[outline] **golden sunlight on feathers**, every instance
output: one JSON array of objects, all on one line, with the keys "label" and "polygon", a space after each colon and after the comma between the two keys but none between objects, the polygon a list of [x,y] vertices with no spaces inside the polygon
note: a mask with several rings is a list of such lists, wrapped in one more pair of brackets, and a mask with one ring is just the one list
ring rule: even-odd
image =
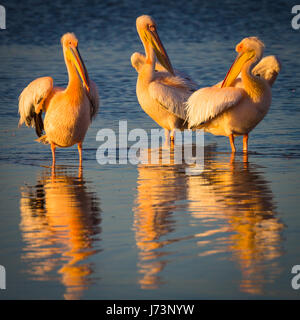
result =
[{"label": "golden sunlight on feathers", "polygon": [[[171,130],[171,139],[174,140],[174,129],[183,129],[187,126],[185,121],[186,117],[184,103],[194,90],[191,85],[192,81],[184,78],[174,71],[165,49],[162,44],[158,35],[155,22],[150,16],[144,15],[137,18],[136,23],[137,30],[145,50],[146,56],[136,53],[131,57],[132,66],[138,71],[138,76],[136,90],[138,100],[143,110],[157,123],[165,130],[167,140]],[[155,62],[157,57],[159,64]],[[154,71],[157,67],[159,72]]]},{"label": "golden sunlight on feathers", "polygon": [[[279,60],[273,56],[267,57],[259,63],[263,55],[264,45],[258,38],[254,37],[244,38],[236,47],[236,50],[239,54],[226,76],[223,82],[211,87],[201,89],[192,94],[188,100],[186,106],[187,118],[190,128],[194,128],[202,129],[215,135],[229,136],[232,152],[235,152],[234,137],[240,135],[244,135],[243,144],[243,151],[248,152],[248,135],[265,116],[269,109],[271,102],[271,86],[275,81],[281,66]],[[237,77],[241,74],[240,78]]]},{"label": "golden sunlight on feathers", "polygon": [[[69,78],[68,86],[64,89],[59,87],[53,87],[53,79],[50,77],[45,77],[39,78],[31,82],[22,92],[19,98],[19,111],[20,117],[19,126],[24,123],[28,126],[35,127],[39,142],[48,143],[51,145],[54,166],[55,162],[55,151],[56,147],[69,147],[75,144],[78,145],[80,164],[82,163],[82,143],[88,128],[93,118],[95,118],[99,108],[99,96],[96,84],[90,80],[85,66],[78,49],[78,41],[75,35],[71,33],[66,33],[61,39],[65,62],[67,67]],[[45,112],[44,123],[42,117],[42,112]],[[46,134],[42,136],[44,130]]]}]

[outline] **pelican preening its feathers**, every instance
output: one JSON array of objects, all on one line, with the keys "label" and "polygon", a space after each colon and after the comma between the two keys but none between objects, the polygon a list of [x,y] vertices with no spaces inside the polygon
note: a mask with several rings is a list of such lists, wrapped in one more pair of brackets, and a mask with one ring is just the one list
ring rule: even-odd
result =
[{"label": "pelican preening its feathers", "polygon": [[[256,76],[264,79],[268,82],[270,86],[272,86],[276,79],[281,69],[281,63],[278,57],[271,55],[273,56],[267,56],[262,58],[259,62],[252,70],[252,74]],[[234,87],[238,87],[242,86],[242,84],[241,73],[233,82],[231,86]],[[223,80],[214,86],[218,87],[222,87]]]},{"label": "pelican preening its feathers", "polygon": [[[212,87],[203,88],[197,91],[190,96],[186,104],[187,120],[190,128],[197,128],[202,129],[215,135],[229,136],[232,152],[235,152],[234,137],[239,135],[243,135],[243,151],[248,152],[248,133],[264,118],[268,111],[271,103],[271,86],[274,82],[280,70],[280,62],[273,56],[265,58],[259,66],[258,63],[262,58],[264,50],[264,44],[256,37],[250,37],[242,40],[236,47],[238,55],[222,83]],[[237,79],[240,73],[242,78]]]},{"label": "pelican preening its feathers", "polygon": [[166,130],[166,137],[171,130],[171,140],[175,129],[203,129],[216,135],[224,135],[230,137],[231,149],[235,152],[234,137],[238,135],[244,135],[244,151],[248,151],[248,134],[264,117],[268,111],[271,101],[271,93],[270,88],[276,79],[281,67],[279,60],[274,55],[262,59],[264,44],[256,37],[246,38],[237,46],[237,50],[240,54],[224,80],[214,87],[201,89],[195,92],[196,83],[187,76],[173,69],[168,56],[159,38],[154,20],[150,16],[144,15],[137,18],[136,23],[137,30],[144,47],[146,56],[136,52],[131,57],[131,63],[138,73],[136,91],[138,100],[143,110],[155,121]]},{"label": "pelican preening its feathers", "polygon": [[[238,55],[223,81],[212,87],[203,88],[196,91],[197,85],[190,77],[181,72],[174,69],[158,34],[156,24],[150,16],[144,15],[137,18],[136,23],[137,31],[145,50],[145,55],[135,52],[131,57],[131,62],[138,74],[136,88],[136,92],[139,103],[143,110],[159,125],[165,129],[166,137],[168,142],[171,133],[171,140],[174,140],[174,131],[187,129],[203,129],[211,134],[229,136],[232,151],[235,152],[234,137],[243,134],[243,151],[248,152],[248,134],[264,117],[268,112],[271,102],[271,87],[279,74],[281,67],[279,60],[274,56],[269,56],[262,59],[265,45],[256,37],[244,38],[236,47]],[[65,63],[68,71],[69,81],[67,88],[54,87],[52,77],[39,78],[31,82],[22,92],[19,98],[19,110],[20,118],[19,125],[25,124],[34,127],[40,142],[49,143],[52,151],[53,165],[55,164],[55,147],[69,147],[77,143],[79,152],[80,166],[82,162],[82,143],[92,119],[96,116],[99,106],[99,96],[97,86],[89,77],[85,66],[78,49],[78,41],[74,34],[66,33],[61,39]],[[43,120],[42,115],[43,111],[45,115]]]},{"label": "pelican preening its feathers", "polygon": [[[31,82],[22,92],[19,98],[19,109],[20,117],[19,126],[24,123],[28,126],[35,127],[36,132],[39,137],[38,141],[50,144],[53,158],[53,166],[55,163],[55,151],[56,147],[69,147],[77,143],[78,146],[80,166],[82,162],[82,143],[88,128],[92,120],[96,116],[99,106],[99,96],[97,86],[89,77],[85,66],[78,49],[78,41],[76,37],[73,33],[66,33],[61,39],[64,57],[69,77],[69,82],[67,88],[53,87],[53,78],[49,77],[39,78]],[[44,124],[42,118],[42,112],[45,112]],[[45,131],[45,135],[41,136],[43,131]]]}]

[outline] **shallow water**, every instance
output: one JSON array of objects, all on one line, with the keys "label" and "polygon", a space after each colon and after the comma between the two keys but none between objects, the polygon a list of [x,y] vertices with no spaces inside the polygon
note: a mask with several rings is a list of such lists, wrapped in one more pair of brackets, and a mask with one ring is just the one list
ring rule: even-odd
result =
[{"label": "shallow water", "polygon": [[[12,1],[2,1],[7,10],[7,30],[0,30],[0,114],[1,130],[0,141],[1,187],[0,262],[7,270],[7,290],[0,290],[0,299],[166,299],[299,298],[299,292],[291,288],[291,267],[299,262],[299,239],[300,233],[299,204],[300,133],[299,124],[300,102],[299,94],[300,86],[299,31],[294,31],[290,26],[292,2],[280,1],[271,4],[267,1],[245,3],[230,1],[217,2],[179,1],[166,2],[106,1],[102,3],[75,1],[66,6],[62,0],[47,4],[36,0],[16,4]],[[139,107],[135,93],[136,73],[130,64],[130,54],[143,50],[135,29],[135,17],[145,13],[153,15],[158,25],[158,31],[175,68],[186,71],[202,86],[211,85],[222,79],[235,56],[234,45],[246,36],[258,35],[266,44],[265,55],[277,54],[282,62],[282,70],[273,88],[273,101],[268,115],[250,135],[248,160],[239,151],[233,159],[227,138],[205,135],[205,171],[198,175],[186,175],[186,165],[171,164],[167,165],[98,165],[95,154],[100,144],[95,137],[100,128],[111,128],[118,132],[119,120],[128,120],[128,130],[135,128],[149,129],[158,127]],[[87,134],[84,144],[84,161],[82,171],[78,167],[77,147],[57,150],[57,168],[51,169],[51,148],[34,142],[35,132],[25,127],[17,129],[18,117],[17,113],[18,95],[29,82],[39,76],[53,76],[56,85],[66,85],[67,77],[59,38],[66,31],[74,31],[79,39],[81,53],[91,78],[98,84],[101,98],[100,112]],[[237,138],[237,148],[241,151],[241,141]]]}]

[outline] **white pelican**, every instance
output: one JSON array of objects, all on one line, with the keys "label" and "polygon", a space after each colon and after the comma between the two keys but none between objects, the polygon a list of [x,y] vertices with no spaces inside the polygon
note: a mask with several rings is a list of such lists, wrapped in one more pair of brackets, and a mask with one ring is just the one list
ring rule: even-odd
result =
[{"label": "white pelican", "polygon": [[[194,90],[190,86],[189,82],[181,76],[176,76],[167,54],[161,42],[156,29],[156,25],[151,16],[144,15],[137,18],[136,23],[137,31],[143,44],[146,53],[145,62],[139,63],[143,60],[142,56],[137,53],[132,57],[133,65],[138,72],[138,76],[136,90],[138,101],[144,111],[165,130],[166,140],[168,139],[171,131],[171,140],[174,140],[174,129],[183,129],[187,127],[184,103]],[[161,72],[155,72],[156,62],[156,56],[161,65]]]},{"label": "white pelican", "polygon": [[[95,117],[99,107],[99,97],[98,90],[95,83],[89,79],[87,71],[78,49],[78,41],[76,37],[73,33],[66,33],[61,39],[65,62],[67,67],[69,78],[69,82],[67,88],[53,87],[53,78],[49,77],[39,78],[31,82],[22,92],[19,98],[19,109],[20,117],[19,126],[24,123],[28,126],[35,127],[36,133],[40,137],[37,141],[50,144],[51,146],[53,161],[53,165],[55,165],[55,151],[56,147],[69,147],[77,143],[78,147],[80,166],[82,163],[82,143],[88,128],[93,118]],[[44,124],[42,118],[42,112],[45,112]],[[44,129],[45,135],[41,136]]]},{"label": "white pelican", "polygon": [[[262,57],[264,49],[264,44],[256,37],[250,37],[242,40],[236,47],[236,51],[239,53],[235,61],[229,70],[221,86],[202,88],[191,95],[186,104],[187,112],[187,119],[190,128],[200,128],[215,135],[221,135],[228,136],[231,144],[232,152],[235,152],[234,137],[239,135],[243,135],[243,151],[248,152],[248,134],[264,117],[268,112],[271,102],[271,86],[275,80],[280,70],[280,62],[274,57],[268,57],[259,65],[257,65]],[[253,75],[253,69],[257,64],[256,74],[260,74],[260,76]],[[236,79],[240,73],[241,73],[241,79]]]}]

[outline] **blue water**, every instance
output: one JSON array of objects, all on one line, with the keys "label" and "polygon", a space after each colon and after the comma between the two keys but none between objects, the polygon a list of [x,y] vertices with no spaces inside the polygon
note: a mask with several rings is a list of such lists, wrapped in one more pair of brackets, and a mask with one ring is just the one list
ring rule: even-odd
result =
[{"label": "blue water", "polygon": [[[63,1],[28,1],[24,2],[2,1],[7,13],[7,30],[0,30],[0,140],[1,190],[0,213],[0,264],[6,267],[8,289],[0,291],[0,299],[241,299],[287,298],[298,299],[300,292],[291,288],[292,266],[299,263],[300,220],[299,216],[300,164],[300,86],[299,32],[291,28],[293,1],[174,1],[73,1],[68,4]],[[144,52],[135,28],[135,18],[142,14],[150,14],[155,18],[161,39],[175,68],[185,71],[202,86],[212,85],[223,79],[235,56],[234,46],[246,36],[259,36],[266,44],[265,55],[276,54],[282,62],[282,70],[273,88],[273,101],[268,115],[250,135],[248,163],[239,151],[233,160],[227,138],[205,135],[205,165],[203,174],[193,176],[185,174],[186,165],[98,165],[95,152],[100,145],[95,139],[99,129],[110,128],[118,132],[119,120],[128,120],[128,129],[143,128],[149,131],[158,126],[140,108],[135,95],[136,73],[129,63],[132,52]],[[57,166],[54,172],[51,168],[51,152],[49,147],[36,143],[34,130],[23,127],[18,129],[18,95],[29,82],[40,76],[53,76],[56,85],[66,85],[67,75],[59,38],[70,30],[77,35],[81,52],[90,76],[98,84],[101,100],[100,112],[88,132],[84,144],[84,161],[82,170],[78,169],[77,147],[57,150]],[[237,148],[241,151],[241,141],[237,138]]]}]

